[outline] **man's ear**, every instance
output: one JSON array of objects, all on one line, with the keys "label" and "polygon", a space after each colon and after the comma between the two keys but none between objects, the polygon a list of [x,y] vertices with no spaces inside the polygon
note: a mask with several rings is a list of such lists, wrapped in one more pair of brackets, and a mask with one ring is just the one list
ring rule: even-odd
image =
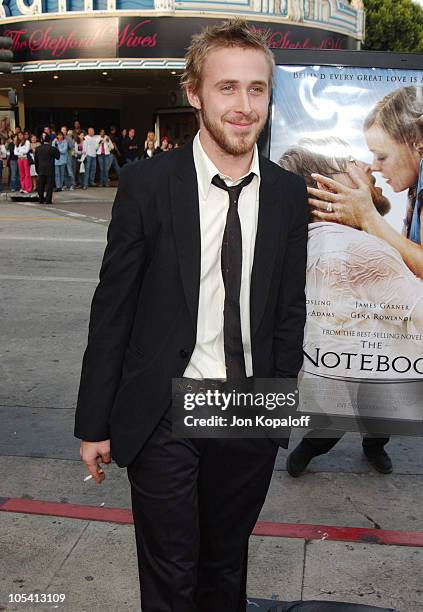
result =
[{"label": "man's ear", "polygon": [[193,90],[193,88],[189,86],[187,86],[185,91],[186,93],[187,98],[190,105],[197,110],[201,110],[201,101],[199,96],[197,92]]}]

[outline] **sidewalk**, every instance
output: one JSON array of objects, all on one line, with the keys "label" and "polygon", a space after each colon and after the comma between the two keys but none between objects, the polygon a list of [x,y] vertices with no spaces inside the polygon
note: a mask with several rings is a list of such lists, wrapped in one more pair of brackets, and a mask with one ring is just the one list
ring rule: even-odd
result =
[{"label": "sidewalk", "polygon": [[[86,337],[90,302],[95,288],[115,189],[98,189],[60,193],[52,208],[0,200],[0,289],[2,293],[0,388],[0,610],[40,612],[55,609],[73,612],[139,612],[139,592],[134,534],[130,519],[130,495],[126,472],[113,464],[105,467],[107,478],[101,486],[83,479],[87,474],[78,456],[79,442],[72,436],[75,400]],[[286,451],[280,450],[269,494],[250,545],[249,596],[277,600],[314,599],[348,601],[395,608],[399,612],[423,612],[423,449],[420,438],[394,438],[388,448],[394,462],[394,474],[385,476],[375,473],[362,458],[360,436],[349,434],[326,456],[314,459],[304,476],[294,480],[285,471]],[[10,593],[65,593],[65,603],[8,603]],[[58,504],[45,507],[36,500]]]},{"label": "sidewalk", "polygon": [[[331,540],[331,530],[318,529],[313,539],[301,536],[305,529],[304,523],[361,527],[378,527],[411,532],[421,528],[421,510],[423,499],[420,476],[363,474],[309,473],[294,481],[283,471],[276,472],[256,531],[269,531],[269,526],[284,532],[289,522],[295,537],[252,536],[250,547],[249,595],[259,598],[281,600],[310,599],[342,600],[396,608],[400,612],[418,612],[423,610],[423,533],[407,533],[408,547],[373,543],[376,536],[365,536],[368,541],[341,541],[346,538],[361,538],[359,529],[343,530],[340,541]],[[6,512],[0,513],[0,537],[3,558],[6,562],[0,572],[0,603],[5,610],[45,610],[58,609],[81,612],[140,611],[135,543],[132,525],[107,521],[108,508],[124,508],[126,512],[114,520],[130,520],[130,496],[125,472],[113,464],[105,467],[107,478],[100,487],[91,481],[84,482],[85,470],[78,460],[50,459],[5,456],[0,458],[0,473],[7,475],[2,485],[2,496],[13,498],[20,497],[20,503],[29,507],[32,499],[61,502],[60,509],[48,510],[56,514],[73,512],[72,504],[79,504],[80,520],[61,516]],[[9,593],[32,593],[65,593],[65,604],[7,604]],[[83,520],[88,508],[97,515],[98,520]],[[411,503],[417,516],[404,512]],[[366,498],[370,488],[373,494],[371,501]],[[371,533],[384,533],[378,529]]]}]

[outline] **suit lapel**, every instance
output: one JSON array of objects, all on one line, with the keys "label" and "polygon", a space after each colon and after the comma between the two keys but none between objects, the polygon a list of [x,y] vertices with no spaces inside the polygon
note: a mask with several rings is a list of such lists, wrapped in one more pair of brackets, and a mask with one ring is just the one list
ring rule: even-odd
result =
[{"label": "suit lapel", "polygon": [[201,244],[197,179],[193,157],[192,143],[181,148],[176,160],[175,169],[170,183],[172,220],[180,270],[183,285],[189,311],[195,328],[197,327],[197,321],[199,294],[201,258]]},{"label": "suit lapel", "polygon": [[259,195],[259,207],[257,232],[255,244],[254,257],[251,281],[250,300],[251,337],[253,337],[258,328],[264,312],[274,268],[276,255],[280,248],[282,212],[282,207],[277,205],[282,194],[277,192],[277,184],[278,174],[273,167],[267,160],[260,157],[260,171],[261,177]]}]

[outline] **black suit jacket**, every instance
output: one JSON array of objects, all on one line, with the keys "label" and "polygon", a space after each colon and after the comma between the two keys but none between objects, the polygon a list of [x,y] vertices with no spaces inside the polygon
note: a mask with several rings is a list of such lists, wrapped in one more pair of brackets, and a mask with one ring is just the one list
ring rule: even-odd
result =
[{"label": "black suit jacket", "polygon": [[55,147],[49,144],[42,144],[36,148],[34,157],[35,159],[35,165],[36,171],[38,175],[54,176],[55,172],[55,165],[54,160],[60,158],[60,154],[59,150]]},{"label": "black suit jacket", "polygon": [[[198,190],[192,149],[190,145],[122,168],[97,289],[92,300],[88,345],[84,354],[75,425],[75,436],[88,441],[111,439],[112,456],[121,468],[132,461],[170,405],[172,378],[182,377],[195,347],[200,277],[200,232]],[[258,220],[250,295],[253,372],[255,377],[296,377],[303,361],[302,347],[305,318],[305,280],[308,207],[305,183],[301,178],[260,157],[261,177]]]}]

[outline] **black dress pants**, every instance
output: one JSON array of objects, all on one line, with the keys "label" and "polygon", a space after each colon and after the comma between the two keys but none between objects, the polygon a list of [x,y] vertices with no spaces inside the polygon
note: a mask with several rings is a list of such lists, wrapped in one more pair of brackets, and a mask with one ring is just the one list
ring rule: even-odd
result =
[{"label": "black dress pants", "polygon": [[[40,203],[44,203],[51,204],[52,202],[52,198],[54,181],[54,177],[49,175],[38,175],[38,191],[39,199]],[[46,197],[43,196],[46,191]]]},{"label": "black dress pants", "polygon": [[127,469],[131,490],[141,590],[142,612],[246,612],[246,574],[248,554],[248,541],[265,499],[272,474],[278,446],[269,439],[178,439],[172,437],[170,420],[165,416],[141,451]]}]

